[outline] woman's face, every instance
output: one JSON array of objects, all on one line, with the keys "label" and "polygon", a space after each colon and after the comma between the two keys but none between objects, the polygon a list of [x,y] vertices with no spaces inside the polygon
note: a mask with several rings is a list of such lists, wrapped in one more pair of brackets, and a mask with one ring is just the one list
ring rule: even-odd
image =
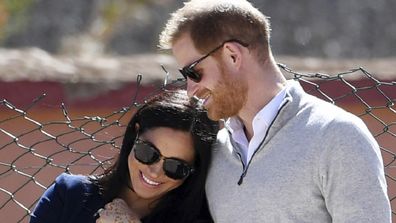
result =
[{"label": "woman's face", "polygon": [[[134,151],[132,150],[129,156],[128,161],[131,184],[136,194],[140,197],[146,199],[157,199],[161,197],[171,190],[181,185],[185,180],[177,180],[170,178],[164,173],[163,166],[164,160],[162,159],[157,162],[150,165],[143,164],[137,160],[134,155]],[[183,160],[192,166],[194,162],[194,157],[193,140],[190,133],[165,127],[160,127],[148,130],[144,134],[139,135],[139,139],[152,144],[157,148],[163,157],[168,158],[175,158]]]}]

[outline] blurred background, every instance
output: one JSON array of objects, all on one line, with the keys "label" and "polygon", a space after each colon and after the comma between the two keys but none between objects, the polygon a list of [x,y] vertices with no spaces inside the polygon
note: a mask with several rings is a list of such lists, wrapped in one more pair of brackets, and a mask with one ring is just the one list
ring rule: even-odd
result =
[{"label": "blurred background", "polygon": [[[10,222],[27,222],[29,213],[40,195],[59,173],[66,171],[88,174],[98,171],[99,161],[108,160],[117,153],[125,123],[133,112],[127,109],[163,85],[167,71],[171,79],[180,78],[174,58],[168,53],[159,51],[157,47],[159,33],[172,12],[184,4],[178,0],[0,0],[0,219],[6,219]],[[272,30],[271,44],[276,61],[285,64],[295,72],[306,74],[323,74],[336,75],[362,66],[375,78],[389,82],[396,81],[396,0],[390,0],[260,0],[250,1],[270,18]],[[338,103],[348,110],[361,116],[380,143],[388,176],[389,194],[392,201],[396,196],[396,170],[394,166],[396,147],[395,85],[375,82],[367,74],[359,71],[330,82],[326,76],[315,75],[327,83],[319,85],[330,98],[339,98]],[[141,86],[137,82],[138,74],[142,75]],[[286,76],[292,77],[296,73],[284,72]],[[318,89],[314,78],[311,88]],[[359,91],[351,91],[350,85],[357,87]],[[320,90],[318,96],[323,96]]]},{"label": "blurred background", "polygon": [[[81,1],[65,0],[2,0],[0,4],[0,43],[2,47],[9,48],[37,47],[53,54],[69,55],[100,54],[125,55],[156,52],[158,35],[171,12],[182,5],[182,1],[170,0],[85,0]],[[395,56],[396,40],[396,2],[392,0],[336,0],[332,1],[322,0],[302,0],[298,1],[282,0],[257,0],[252,2],[272,19],[272,45],[276,55],[292,55],[308,57],[333,58],[367,58],[390,57]]]},{"label": "blurred background", "polygon": [[[164,64],[172,74],[178,76],[175,62],[172,57],[157,50],[158,36],[171,12],[183,5],[183,1],[171,0],[84,0],[80,1],[66,0],[0,0],[0,80],[6,81],[25,80],[54,80],[66,82],[107,82],[130,81],[136,78],[137,73],[141,73],[147,77],[143,80],[151,81],[159,76],[163,79],[163,73],[158,64]],[[272,35],[271,42],[274,54],[278,62],[286,64],[299,71],[312,72],[336,73],[352,68],[361,66],[380,76],[388,79],[394,72],[391,66],[396,60],[396,0],[336,0],[332,1],[322,0],[302,0],[298,1],[284,0],[257,0],[251,2],[268,16],[272,24]]]}]

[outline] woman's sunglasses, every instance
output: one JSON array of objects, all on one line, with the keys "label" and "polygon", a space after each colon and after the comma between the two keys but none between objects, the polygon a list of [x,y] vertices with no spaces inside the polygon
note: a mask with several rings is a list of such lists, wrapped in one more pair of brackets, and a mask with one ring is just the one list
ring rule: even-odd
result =
[{"label": "woman's sunglasses", "polygon": [[196,65],[209,56],[224,46],[225,43],[230,42],[236,42],[240,44],[245,47],[248,47],[248,44],[242,42],[242,41],[235,39],[231,39],[220,43],[222,44],[218,46],[202,57],[198,59],[190,64],[187,65],[180,69],[179,70],[179,71],[183,76],[186,80],[188,78],[193,81],[197,83],[198,83],[201,81],[202,77],[202,75],[194,69]]},{"label": "woman's sunglasses", "polygon": [[174,158],[169,158],[163,157],[158,149],[151,143],[137,138],[133,147],[134,155],[135,159],[142,163],[146,165],[150,165],[156,163],[162,159],[164,160],[163,165],[163,169],[166,176],[175,180],[179,180],[187,178],[190,174],[194,172],[194,168],[190,167],[190,166],[187,162],[180,159]]}]

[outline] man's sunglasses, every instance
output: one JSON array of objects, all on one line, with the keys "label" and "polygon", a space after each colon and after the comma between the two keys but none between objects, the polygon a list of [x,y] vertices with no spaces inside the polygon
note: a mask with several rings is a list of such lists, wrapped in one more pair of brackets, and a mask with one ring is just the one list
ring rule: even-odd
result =
[{"label": "man's sunglasses", "polygon": [[169,158],[163,157],[158,149],[151,143],[140,139],[136,139],[133,149],[135,159],[142,163],[146,165],[150,165],[156,163],[162,159],[164,160],[163,165],[163,169],[166,176],[175,180],[179,180],[187,178],[190,174],[194,172],[194,168],[190,167],[190,166],[187,162],[177,158]]},{"label": "man's sunglasses", "polygon": [[197,83],[198,83],[201,81],[202,77],[202,75],[194,69],[195,66],[203,60],[208,57],[215,52],[224,46],[225,43],[232,42],[236,42],[240,44],[245,47],[248,47],[248,44],[242,42],[242,41],[235,39],[232,39],[225,41],[202,57],[187,65],[180,69],[179,70],[185,79],[189,78],[191,80]]}]

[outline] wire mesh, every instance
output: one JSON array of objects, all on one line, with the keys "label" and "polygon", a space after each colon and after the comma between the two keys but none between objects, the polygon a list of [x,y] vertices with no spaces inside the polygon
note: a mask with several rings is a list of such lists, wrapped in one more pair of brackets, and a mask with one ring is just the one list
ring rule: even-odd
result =
[{"label": "wire mesh", "polygon": [[[18,108],[11,102],[3,98],[0,102],[0,155],[0,219],[9,219],[8,222],[29,222],[29,216],[37,201],[46,188],[53,182],[56,176],[63,172],[78,174],[95,174],[100,173],[111,164],[113,158],[119,151],[125,127],[131,116],[144,101],[138,102],[139,88],[141,84],[141,75],[137,77],[138,88],[130,104],[106,115],[84,115],[75,117],[69,113],[65,105],[60,105],[61,118],[45,121],[34,116],[38,113],[34,109],[45,100],[45,95],[41,95],[24,108]],[[396,81],[380,81],[362,67],[333,75],[317,73],[312,74],[295,72],[283,64],[278,64],[285,74],[299,81],[307,92],[339,106],[359,116],[367,125],[379,144],[382,152],[393,216],[396,214],[396,172],[395,164],[396,142],[396,111],[395,107],[396,89]],[[185,82],[181,80],[169,81],[169,72],[166,76],[162,86],[151,94],[167,89],[184,87]]]}]

